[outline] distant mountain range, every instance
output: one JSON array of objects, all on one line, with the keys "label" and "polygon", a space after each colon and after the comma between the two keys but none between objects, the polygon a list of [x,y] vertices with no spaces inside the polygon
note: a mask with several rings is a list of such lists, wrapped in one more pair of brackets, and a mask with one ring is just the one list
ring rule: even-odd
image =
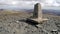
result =
[{"label": "distant mountain range", "polygon": [[[43,14],[49,14],[56,15],[60,16],[60,10],[54,10],[50,9],[48,10],[44,9],[42,10]],[[28,10],[23,10],[30,13],[34,11],[35,10],[32,9]]]},{"label": "distant mountain range", "polygon": [[42,9],[43,13],[48,14],[56,15],[60,16],[60,10],[43,10]]},{"label": "distant mountain range", "polygon": [[[54,10],[50,9],[46,10],[48,9],[44,9],[42,10],[43,14],[49,14],[56,15],[60,16],[60,10]],[[11,9],[14,11],[16,10],[17,11],[21,11],[31,13],[35,10],[31,9],[13,9],[15,10]],[[0,11],[5,10],[9,10],[7,9],[0,9]]]}]

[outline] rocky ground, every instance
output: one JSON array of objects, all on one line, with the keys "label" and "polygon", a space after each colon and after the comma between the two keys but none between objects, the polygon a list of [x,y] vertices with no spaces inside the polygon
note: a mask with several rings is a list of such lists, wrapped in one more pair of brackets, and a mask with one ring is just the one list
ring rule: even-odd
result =
[{"label": "rocky ground", "polygon": [[55,34],[53,33],[57,34],[56,32],[58,32],[58,33],[59,34],[60,34],[59,31],[60,32],[59,28],[60,30],[60,16],[56,16],[45,14],[44,13],[43,18],[48,18],[50,20],[43,22],[43,24],[38,24],[42,27],[37,28],[34,26],[22,21],[18,21],[24,19],[25,19],[31,16],[32,16],[32,14],[24,12],[13,13],[9,14],[11,13],[5,14],[7,13],[1,13],[0,11],[0,34]]}]

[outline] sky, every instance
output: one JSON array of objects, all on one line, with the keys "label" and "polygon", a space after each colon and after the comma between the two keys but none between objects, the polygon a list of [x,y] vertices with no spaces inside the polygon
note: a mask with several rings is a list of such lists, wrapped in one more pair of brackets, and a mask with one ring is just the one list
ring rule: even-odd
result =
[{"label": "sky", "polygon": [[34,8],[34,4],[39,3],[41,4],[43,10],[44,9],[53,9],[60,10],[60,0],[0,0],[0,8],[11,9],[18,9],[16,8],[20,9],[18,8],[23,9],[33,9]]}]

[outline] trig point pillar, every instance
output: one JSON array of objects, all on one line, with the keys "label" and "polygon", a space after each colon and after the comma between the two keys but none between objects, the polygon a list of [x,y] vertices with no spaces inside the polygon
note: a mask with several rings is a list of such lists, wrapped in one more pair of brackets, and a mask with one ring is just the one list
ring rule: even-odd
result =
[{"label": "trig point pillar", "polygon": [[41,5],[42,4],[38,3],[34,5],[34,7],[33,18],[42,18],[42,14]]},{"label": "trig point pillar", "polygon": [[38,23],[41,23],[43,21],[49,20],[45,18],[41,18],[44,16],[42,16],[43,12],[42,14],[41,4],[40,3],[36,3],[34,6],[33,18],[28,18],[27,20],[34,22],[32,21],[34,21]]}]

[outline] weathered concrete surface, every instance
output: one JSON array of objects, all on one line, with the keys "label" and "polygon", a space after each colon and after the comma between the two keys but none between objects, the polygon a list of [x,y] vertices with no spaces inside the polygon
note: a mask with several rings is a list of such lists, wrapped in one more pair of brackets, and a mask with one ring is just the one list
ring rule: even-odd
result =
[{"label": "weathered concrete surface", "polygon": [[41,22],[49,20],[46,18],[42,18],[43,15],[42,14],[41,4],[40,3],[36,3],[34,6],[33,18],[30,19],[37,22],[37,23],[41,23]]},{"label": "weathered concrete surface", "polygon": [[38,17],[42,18],[42,13],[41,4],[39,3],[35,4],[34,7],[33,18],[40,18]]}]

